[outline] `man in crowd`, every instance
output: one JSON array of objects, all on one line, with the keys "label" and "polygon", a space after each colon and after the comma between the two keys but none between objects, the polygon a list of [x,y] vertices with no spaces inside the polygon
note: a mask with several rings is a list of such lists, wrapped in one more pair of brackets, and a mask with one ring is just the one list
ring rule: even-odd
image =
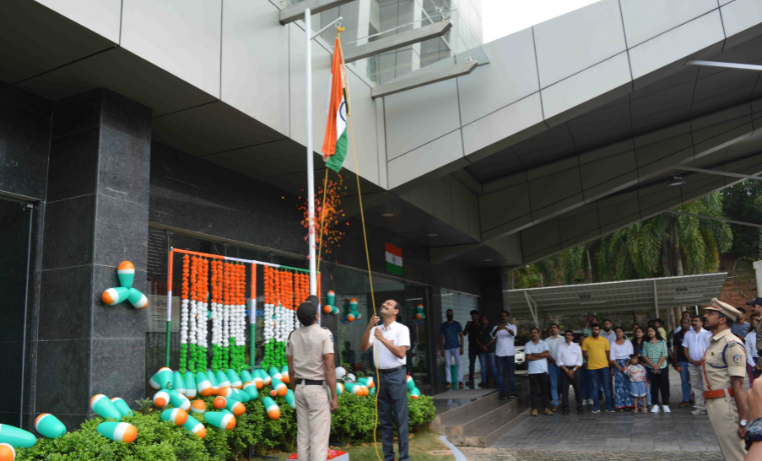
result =
[{"label": "man in crowd", "polygon": [[746,389],[744,385],[744,378],[746,374],[746,350],[741,339],[732,334],[731,329],[734,322],[743,316],[736,308],[713,298],[711,306],[705,308],[706,326],[713,334],[704,358],[704,396],[710,420],[725,461],[740,461],[744,459],[746,452],[743,441],[747,424]]},{"label": "man in crowd", "polygon": [[[384,455],[386,460],[410,461],[408,451],[409,443],[409,429],[406,378],[406,354],[411,345],[408,327],[395,321],[402,307],[395,300],[387,300],[380,308],[381,319],[377,315],[372,316],[361,341],[361,351],[366,351],[371,347],[376,348],[374,356],[379,373],[379,389],[377,399],[377,408]],[[397,425],[399,457],[394,457],[394,425]],[[382,325],[376,326],[382,318]]]},{"label": "man in crowd", "polygon": [[582,371],[581,369],[583,362],[582,352],[580,346],[573,342],[574,336],[572,330],[566,330],[564,336],[565,342],[558,346],[556,362],[561,372],[561,380],[562,406],[564,415],[569,414],[569,398],[568,393],[569,385],[572,385],[577,403],[577,410],[578,414],[582,414],[583,410],[583,404]]},{"label": "man in crowd", "polygon": [[755,328],[756,335],[757,355],[760,356],[759,352],[762,348],[762,298],[755,297],[752,301],[745,303],[750,306],[753,313],[759,315],[760,319],[757,323],[756,330]]},{"label": "man in crowd", "polygon": [[612,329],[613,323],[608,319],[604,319],[602,323],[602,330],[600,336],[608,340],[610,343],[616,340],[616,334]]},{"label": "man in crowd", "polygon": [[496,340],[491,335],[491,330],[488,325],[488,318],[485,316],[480,316],[480,323],[481,326],[477,340],[477,344],[480,349],[479,361],[480,359],[482,381],[479,388],[489,388],[494,389],[497,385],[497,372],[495,360],[496,344]]},{"label": "man in crowd", "polygon": [[747,353],[747,373],[749,381],[749,388],[751,388],[756,377],[758,377],[760,372],[760,368],[758,365],[759,354],[757,350],[756,331],[759,321],[759,315],[755,313],[750,316],[750,330],[746,337],[745,341]]},{"label": "man in crowd", "polygon": [[738,337],[743,341],[750,329],[750,325],[747,321],[746,323],[744,317],[746,314],[746,309],[740,307],[736,309],[741,313],[741,317],[733,325],[731,329],[732,334]]},{"label": "man in crowd", "polygon": [[[690,326],[691,320],[691,313],[688,311],[682,311],[681,316],[680,325],[682,325],[682,320],[684,319],[688,321],[688,322]],[[676,334],[683,330],[682,326],[679,326],[675,329],[674,334]]]},{"label": "man in crowd", "polygon": [[[475,366],[481,350],[478,344],[478,335],[481,328],[479,318],[479,314],[477,310],[472,310],[470,313],[471,319],[467,323],[465,329],[468,338],[469,350],[468,348],[469,368],[469,379],[466,384],[471,390],[475,388],[474,380]],[[483,369],[481,374],[484,374]]]},{"label": "man in crowd", "polygon": [[563,337],[559,335],[559,329],[558,324],[552,323],[549,328],[550,336],[545,341],[549,348],[550,356],[548,359],[548,369],[550,388],[550,393],[553,407],[552,411],[557,411],[560,404],[558,389],[560,382],[561,374],[559,366],[557,364],[557,355],[558,347],[565,342]]},{"label": "man in crowd", "polygon": [[[454,313],[452,309],[446,310],[446,321],[441,324],[440,331],[440,338],[441,354],[445,359],[445,371],[448,391],[454,385],[462,389],[464,388],[463,381],[463,371],[460,358],[464,351],[463,344],[463,330],[461,324],[454,320]],[[452,383],[451,373],[449,372],[450,366],[453,360],[457,368],[457,383]]]},{"label": "man in crowd", "polygon": [[504,310],[500,315],[500,323],[492,329],[491,336],[496,339],[496,347],[495,358],[497,366],[498,378],[498,383],[500,391],[500,400],[507,400],[509,397],[505,384],[505,371],[509,373],[510,399],[519,399],[516,392],[515,369],[515,349],[514,342],[517,331],[517,327],[509,323],[510,317],[509,312]]},{"label": "man in crowd", "polygon": [[549,409],[548,394],[547,390],[548,382],[548,367],[547,360],[550,356],[548,345],[545,341],[540,339],[540,332],[538,328],[534,327],[530,329],[531,341],[525,345],[526,360],[528,361],[528,374],[530,383],[531,405],[532,407],[531,416],[538,416],[538,400],[541,399],[545,415],[551,415],[554,413]]},{"label": "man in crowd", "polygon": [[582,349],[584,357],[587,361],[588,370],[592,379],[592,388],[594,393],[593,404],[594,408],[592,413],[600,413],[600,400],[596,394],[602,385],[604,391],[606,411],[610,413],[614,413],[612,402],[611,387],[603,384],[610,381],[609,357],[610,345],[609,341],[600,335],[601,327],[597,324],[591,325],[591,336],[585,339],[582,345]]},{"label": "man in crowd", "polygon": [[690,364],[683,346],[684,338],[685,334],[690,331],[690,321],[686,316],[682,316],[680,328],[673,336],[673,348],[674,346],[673,356],[676,359],[673,365],[680,374],[682,389],[682,402],[678,405],[681,409],[692,405],[691,392],[691,382],[689,368]]},{"label": "man in crowd", "polygon": [[692,329],[686,332],[682,342],[685,356],[688,360],[689,364],[688,369],[692,388],[694,396],[695,408],[697,408],[690,413],[694,415],[701,415],[706,414],[706,408],[703,393],[704,380],[702,362],[705,352],[709,345],[712,333],[702,328],[704,324],[702,316],[694,315],[691,319]]}]

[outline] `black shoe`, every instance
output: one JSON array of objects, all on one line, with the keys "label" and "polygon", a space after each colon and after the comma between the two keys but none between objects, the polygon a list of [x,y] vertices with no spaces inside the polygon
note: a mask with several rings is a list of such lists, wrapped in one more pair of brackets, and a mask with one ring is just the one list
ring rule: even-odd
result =
[{"label": "black shoe", "polygon": [[509,397],[506,395],[502,395],[498,398],[501,400],[508,400]]},{"label": "black shoe", "polygon": [[519,398],[520,397],[516,394],[512,394],[510,397],[511,400],[518,400]]},{"label": "black shoe", "polygon": [[570,413],[569,410],[563,410],[562,414],[564,415],[568,415]]},{"label": "black shoe", "polygon": [[578,415],[582,415],[583,413],[583,411],[582,410],[578,410]]}]

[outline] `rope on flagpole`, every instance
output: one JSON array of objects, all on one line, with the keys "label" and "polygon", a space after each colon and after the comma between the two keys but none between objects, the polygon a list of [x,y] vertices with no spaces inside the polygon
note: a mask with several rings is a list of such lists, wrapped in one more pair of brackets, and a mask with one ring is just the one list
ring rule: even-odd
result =
[{"label": "rope on flagpole", "polygon": [[[326,172],[323,185],[324,191],[323,198],[321,204],[321,224],[317,264],[317,272],[320,273],[320,266],[321,258],[323,243],[323,235],[324,223],[326,208],[326,203],[327,184],[329,171],[330,169],[326,167]],[[320,296],[320,293],[317,294]]]},{"label": "rope on flagpole", "polygon": [[[371,265],[370,261],[367,236],[362,199],[361,187],[355,142],[353,133],[351,113],[350,94],[347,72],[340,40],[338,40],[339,51],[341,52],[342,66],[342,71],[346,90],[347,118],[349,127],[354,161],[358,192],[358,196],[366,258],[368,269],[368,273],[374,316],[377,316],[373,285]],[[380,387],[381,382],[378,367],[378,348],[374,346],[374,363],[376,371],[376,377],[379,377],[377,384],[375,403],[375,417],[373,435],[375,452],[379,461],[383,461],[378,449],[377,432],[379,420],[378,413],[378,399],[381,392]],[[339,31],[339,37],[342,29],[338,27]]]}]

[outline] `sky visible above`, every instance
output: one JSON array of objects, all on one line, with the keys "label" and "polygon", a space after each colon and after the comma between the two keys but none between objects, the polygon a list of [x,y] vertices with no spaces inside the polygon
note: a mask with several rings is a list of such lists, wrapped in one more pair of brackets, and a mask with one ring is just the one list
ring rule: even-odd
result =
[{"label": "sky visible above", "polygon": [[489,42],[553,18],[594,3],[599,0],[481,0],[482,8],[483,32],[484,43]]}]

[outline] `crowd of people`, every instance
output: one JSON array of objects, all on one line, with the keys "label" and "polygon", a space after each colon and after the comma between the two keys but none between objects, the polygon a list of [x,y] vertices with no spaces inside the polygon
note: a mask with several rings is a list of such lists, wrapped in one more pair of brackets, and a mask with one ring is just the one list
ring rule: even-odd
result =
[{"label": "crowd of people", "polygon": [[[677,328],[668,333],[662,319],[656,318],[643,325],[633,325],[629,333],[606,318],[600,321],[593,313],[589,313],[581,333],[561,329],[557,323],[551,323],[548,329],[529,328],[530,339],[525,345],[525,357],[528,364],[532,416],[551,415],[560,410],[564,415],[570,414],[569,387],[574,390],[577,414],[584,414],[584,406],[592,406],[591,413],[629,411],[635,414],[670,412],[670,365],[679,373],[681,384],[680,408],[693,407],[692,415],[709,415],[726,459],[743,459],[743,438],[746,426],[746,378],[750,388],[760,372],[757,338],[762,338],[762,326],[758,327],[762,310],[762,298],[756,298],[748,304],[752,307],[749,321],[744,320],[748,311],[742,307],[736,308],[715,299],[700,316],[684,310]],[[459,362],[467,339],[470,364],[467,386],[474,388],[475,360],[479,358],[481,366],[481,388],[499,387],[500,400],[516,399],[515,363],[517,327],[511,323],[509,311],[501,311],[497,325],[490,325],[488,318],[473,310],[464,330],[453,318],[452,311],[447,311],[447,320],[442,326],[442,354],[458,365],[457,380],[447,372],[448,387],[465,388]]]}]

